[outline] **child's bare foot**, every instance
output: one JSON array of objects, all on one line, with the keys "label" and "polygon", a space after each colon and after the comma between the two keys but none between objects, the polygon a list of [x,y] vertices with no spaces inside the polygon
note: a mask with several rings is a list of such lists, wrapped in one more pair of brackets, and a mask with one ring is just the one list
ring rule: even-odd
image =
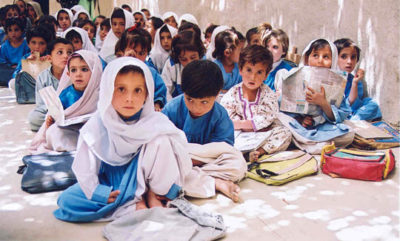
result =
[{"label": "child's bare foot", "polygon": [[143,199],[137,203],[136,204],[136,210],[146,209],[148,208],[146,204],[144,199]]},{"label": "child's bare foot", "polygon": [[149,208],[156,207],[163,207],[163,206],[162,202],[158,199],[155,193],[150,190],[148,190],[147,195],[147,203]]},{"label": "child's bare foot", "polygon": [[237,202],[239,201],[239,197],[240,187],[231,181],[225,180],[219,178],[215,178],[215,184],[216,190],[220,191],[221,192],[231,199],[233,200],[231,201]]}]

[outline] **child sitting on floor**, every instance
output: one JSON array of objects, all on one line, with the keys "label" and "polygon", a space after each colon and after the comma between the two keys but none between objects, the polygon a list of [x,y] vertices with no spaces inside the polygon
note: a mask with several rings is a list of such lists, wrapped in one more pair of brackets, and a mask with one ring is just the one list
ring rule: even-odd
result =
[{"label": "child sitting on floor", "polygon": [[68,40],[72,43],[74,47],[74,51],[77,51],[82,49],[85,50],[91,51],[96,53],[98,52],[97,50],[92,43],[89,37],[87,32],[83,29],[78,27],[72,27],[63,32],[62,37]]},{"label": "child sitting on floor", "polygon": [[66,31],[66,30],[72,26],[72,22],[73,16],[72,11],[66,8],[62,8],[57,12],[55,16],[58,24],[57,35],[57,36],[61,37],[62,32]]},{"label": "child sitting on floor", "polygon": [[8,86],[8,83],[11,78],[14,71],[22,57],[30,52],[27,42],[24,38],[24,34],[25,24],[21,19],[17,18],[10,18],[5,21],[5,30],[7,37],[6,41],[1,45],[0,52],[0,86]]},{"label": "child sitting on floor", "polygon": [[[292,131],[294,142],[299,148],[313,154],[320,154],[323,146],[334,140],[336,146],[344,147],[350,144],[354,137],[354,132],[351,131],[350,128],[342,123],[347,117],[351,113],[351,109],[345,97],[338,108],[326,100],[325,90],[322,86],[320,90],[315,90],[308,86],[305,99],[309,103],[319,106],[320,115],[313,116],[296,114],[292,115],[294,119],[288,115],[280,113],[279,118],[284,125]],[[337,50],[334,44],[324,39],[318,39],[310,42],[303,52],[300,64],[300,67],[305,65],[317,67],[329,68],[338,73],[337,62]]]},{"label": "child sitting on floor", "polygon": [[[216,64],[207,60],[192,61],[183,69],[182,78],[182,88],[183,94],[170,101],[164,108],[162,112],[180,129],[184,131],[189,143],[196,143],[201,145],[194,145],[193,149],[212,148],[212,146],[221,147],[219,151],[226,151],[233,155],[229,158],[221,157],[223,153],[213,156],[211,161],[204,161],[191,157],[194,167],[188,181],[187,191],[188,195],[199,197],[209,197],[214,196],[216,190],[220,191],[230,198],[234,201],[238,201],[240,188],[234,182],[239,181],[244,175],[246,171],[246,165],[240,151],[238,157],[236,154],[238,151],[232,147],[234,143],[234,129],[233,124],[226,111],[216,100],[223,84],[223,80],[221,72]],[[192,155],[197,153],[190,152]]]},{"label": "child sitting on floor", "polygon": [[243,82],[236,85],[229,90],[224,96],[220,104],[224,106],[233,122],[235,130],[248,131],[254,132],[261,131],[266,131],[271,133],[263,145],[249,155],[251,161],[257,160],[258,156],[268,153],[268,154],[286,150],[290,144],[291,138],[291,134],[289,130],[281,124],[277,117],[279,111],[277,95],[266,85],[263,82],[271,69],[273,60],[271,53],[266,49],[258,45],[251,45],[242,50],[239,60],[239,69]]},{"label": "child sitting on floor", "polygon": [[[102,71],[102,66],[97,54],[86,50],[80,50],[71,55],[67,64],[67,71],[64,72],[57,89],[64,111],[65,120],[84,115],[90,114],[95,112],[97,108],[98,95],[100,82]],[[80,128],[85,121],[77,122],[74,125],[67,128],[60,128],[54,121],[53,117],[48,115],[45,122],[35,137],[31,145],[30,149],[32,153],[37,154],[44,152],[53,151],[63,152],[64,151],[72,151],[76,150],[77,142]]]},{"label": "child sitting on floor", "polygon": [[47,112],[47,108],[39,93],[42,88],[49,86],[53,86],[55,90],[58,88],[59,80],[60,80],[69,57],[73,52],[73,47],[71,43],[67,39],[59,38],[49,43],[48,50],[51,63],[51,66],[40,73],[36,82],[35,87],[35,93],[36,107],[30,112],[28,117],[32,132],[33,131],[38,131],[41,126],[45,120],[45,116]]},{"label": "child sitting on floor", "polygon": [[98,220],[111,220],[139,209],[163,206],[161,199],[171,200],[176,198],[181,191],[186,173],[191,170],[191,163],[186,148],[187,142],[183,133],[179,130],[163,115],[154,111],[153,102],[153,80],[147,66],[142,61],[129,57],[122,57],[108,63],[101,80],[98,107],[97,112],[81,129],[75,158],[72,167],[78,183],[70,187],[61,194],[58,200],[59,209],[54,212],[55,217],[61,220],[72,222],[88,222]]},{"label": "child sitting on floor", "polygon": [[356,66],[356,65],[360,58],[360,51],[359,47],[355,45],[353,41],[347,38],[342,38],[344,39],[339,39],[334,42],[337,48],[339,56],[338,61],[338,65],[341,71],[345,72],[347,76],[347,82],[345,92],[345,97],[348,98],[352,111],[348,118],[352,120],[367,120],[371,121],[380,119],[382,116],[380,109],[377,103],[372,99],[368,97],[364,97],[364,88],[362,80],[364,76],[364,70],[359,68],[355,76],[352,73]]}]

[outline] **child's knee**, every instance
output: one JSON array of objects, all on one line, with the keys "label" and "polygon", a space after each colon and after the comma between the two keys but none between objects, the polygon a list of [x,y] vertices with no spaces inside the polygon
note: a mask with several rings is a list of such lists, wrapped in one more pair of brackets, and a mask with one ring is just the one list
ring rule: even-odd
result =
[{"label": "child's knee", "polygon": [[45,114],[40,112],[35,109],[31,111],[28,116],[28,120],[32,131],[38,131],[42,124],[44,123],[45,119]]}]

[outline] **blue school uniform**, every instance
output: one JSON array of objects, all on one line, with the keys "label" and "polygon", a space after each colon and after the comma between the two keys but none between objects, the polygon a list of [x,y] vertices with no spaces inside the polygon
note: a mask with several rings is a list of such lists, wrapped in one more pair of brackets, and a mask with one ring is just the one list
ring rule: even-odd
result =
[{"label": "blue school uniform", "polygon": [[70,86],[66,88],[60,93],[59,97],[60,99],[64,110],[71,106],[73,104],[83,96],[84,91],[79,91],[74,88],[73,85],[70,85]]},{"label": "blue school uniform", "polygon": [[162,108],[166,103],[167,102],[166,97],[167,93],[167,89],[164,82],[162,78],[155,68],[148,64],[147,60],[145,63],[149,68],[151,72],[154,82],[154,103],[159,102],[161,105]]},{"label": "blue school uniform", "polygon": [[3,27],[0,27],[0,44],[1,46],[4,42],[4,40],[6,36],[6,34]]},{"label": "blue school uniform", "polygon": [[264,80],[264,84],[265,84],[271,88],[274,92],[276,91],[275,86],[275,77],[277,72],[282,69],[291,70],[294,66],[287,61],[285,60],[281,60],[281,61],[268,75],[266,80]]},{"label": "blue school uniform", "polygon": [[214,63],[216,63],[221,70],[223,77],[224,81],[223,90],[228,90],[235,85],[241,82],[242,82],[242,77],[239,72],[239,68],[237,63],[234,64],[234,67],[231,73],[227,73],[225,70],[223,65],[221,61],[216,59],[215,61],[214,59]]},{"label": "blue school uniform", "polygon": [[[368,97],[364,98],[363,97],[364,90],[363,89],[363,85],[362,81],[359,81],[357,87],[358,91],[358,95],[357,97],[351,106],[351,113],[348,117],[348,119],[355,120],[371,120],[378,119],[382,117],[382,114],[379,106],[373,99]],[[349,74],[347,80],[345,91],[345,97],[348,98],[349,96],[352,85],[352,83],[354,76],[351,74]]]},{"label": "blue school uniform", "polygon": [[213,142],[226,142],[232,146],[234,143],[234,129],[233,124],[228,115],[226,110],[219,103],[215,102],[213,107],[209,112],[202,116],[197,118],[192,118],[184,102],[184,95],[180,95],[169,102],[162,111],[174,123],[176,127],[184,131],[189,143],[207,144]]},{"label": "blue school uniform", "polygon": [[16,48],[14,48],[11,44],[8,39],[1,45],[0,54],[0,64],[2,63],[10,65],[16,65],[20,62],[22,57],[27,54],[30,53],[30,50],[27,43],[25,39],[23,41],[21,45]]}]

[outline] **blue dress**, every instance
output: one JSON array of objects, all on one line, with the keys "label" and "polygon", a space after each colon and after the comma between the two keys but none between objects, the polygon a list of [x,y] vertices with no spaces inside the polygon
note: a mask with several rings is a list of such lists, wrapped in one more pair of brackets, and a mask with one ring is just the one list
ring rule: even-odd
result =
[{"label": "blue dress", "polygon": [[30,55],[30,50],[27,43],[25,39],[23,41],[21,45],[16,48],[14,48],[11,44],[8,39],[1,45],[0,54],[0,63],[11,65],[17,65],[20,61],[23,56],[29,53]]},{"label": "blue dress", "polygon": [[79,91],[74,88],[73,85],[70,85],[70,86],[66,88],[60,93],[59,97],[63,106],[64,110],[66,109],[76,102],[83,95],[84,91]]},{"label": "blue dress", "polygon": [[189,143],[207,144],[213,142],[225,142],[231,145],[234,145],[234,129],[233,124],[228,115],[226,110],[219,103],[215,102],[213,107],[209,112],[202,116],[197,118],[192,118],[184,102],[184,95],[177,96],[167,104],[162,111],[174,123],[176,127],[184,131]]},{"label": "blue dress", "polygon": [[149,68],[153,78],[154,82],[154,103],[159,102],[161,105],[162,108],[166,103],[167,102],[166,97],[167,93],[167,89],[164,82],[162,78],[155,68],[148,64],[147,60],[145,63]]},{"label": "blue dress", "polygon": [[231,73],[227,73],[225,70],[223,65],[221,61],[216,59],[215,61],[214,59],[214,63],[216,63],[221,70],[223,77],[224,81],[223,90],[228,90],[235,85],[241,82],[242,82],[242,77],[239,72],[239,68],[237,63],[234,64],[234,67]]},{"label": "blue dress", "polygon": [[[362,81],[359,81],[357,87],[358,91],[358,95],[357,97],[351,106],[352,113],[348,116],[348,119],[355,120],[371,120],[378,119],[382,117],[382,114],[378,104],[371,98],[369,97],[363,98],[363,85]],[[349,96],[352,85],[352,81],[354,77],[352,74],[349,74],[347,80],[345,91],[345,97],[348,98]]]},{"label": "blue dress", "polygon": [[288,62],[284,60],[282,60],[280,64],[269,73],[266,80],[264,80],[264,84],[265,84],[271,88],[274,92],[276,91],[274,83],[275,83],[275,77],[277,72],[282,69],[291,70],[291,69],[296,66],[293,66]]}]

